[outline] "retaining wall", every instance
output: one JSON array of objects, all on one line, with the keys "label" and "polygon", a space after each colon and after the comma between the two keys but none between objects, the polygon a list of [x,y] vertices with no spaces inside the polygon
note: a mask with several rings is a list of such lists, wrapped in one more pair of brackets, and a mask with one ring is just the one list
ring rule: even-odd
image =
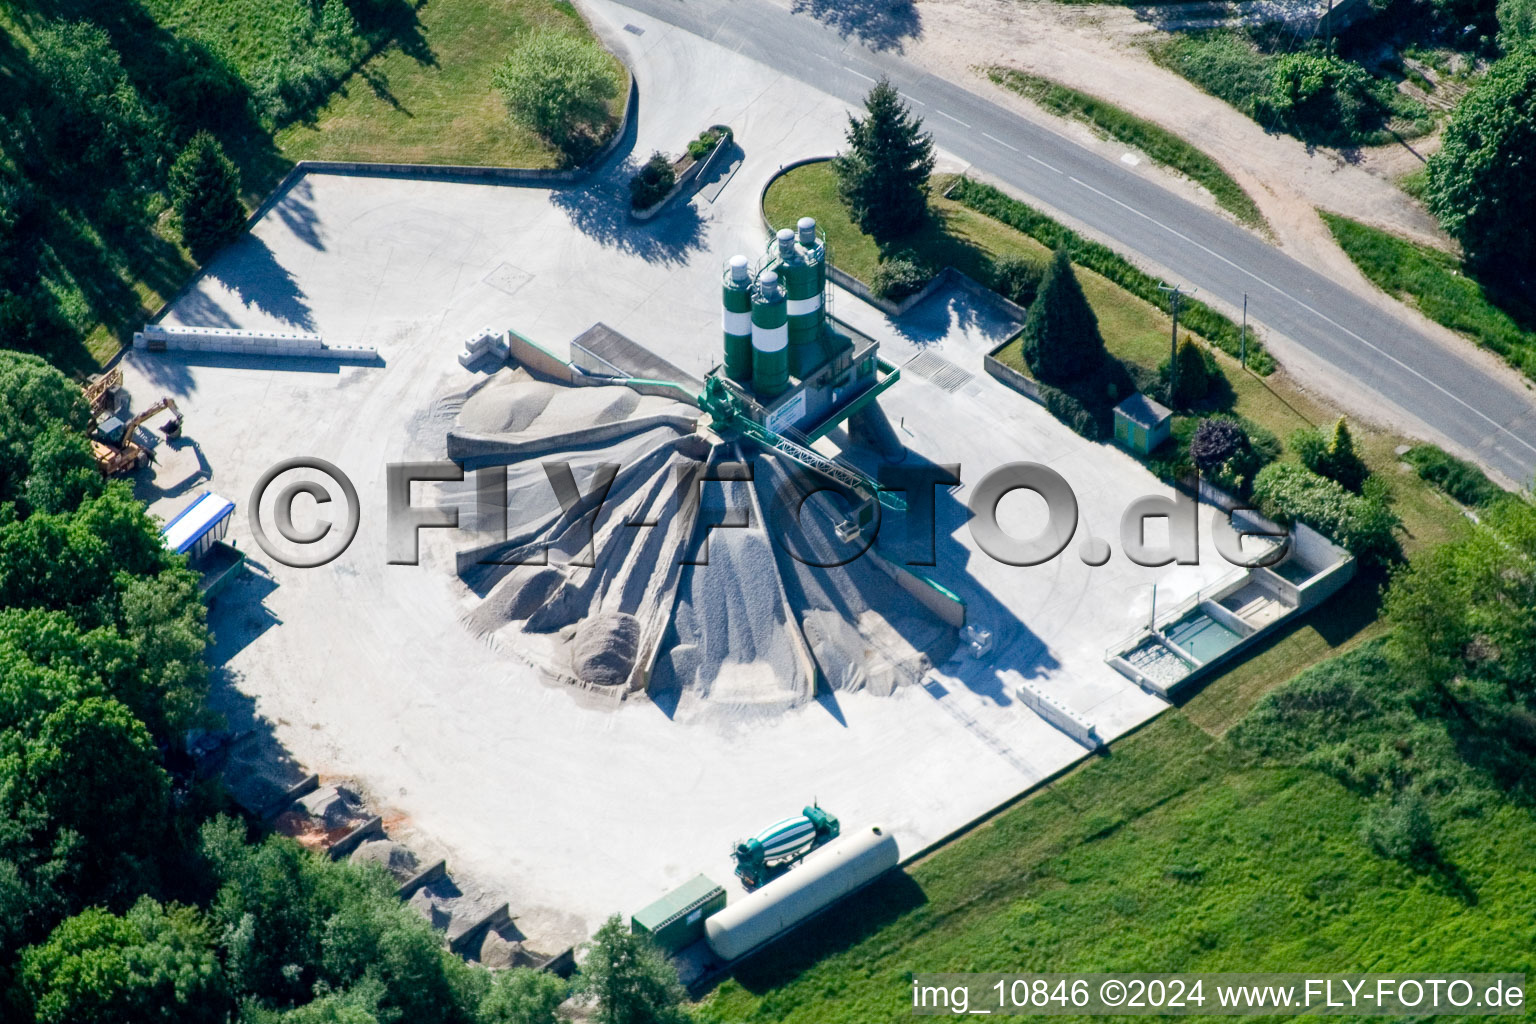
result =
[{"label": "retaining wall", "polygon": [[133,335],[133,346],[138,349],[216,352],[244,355],[285,356],[345,360],[377,361],[377,350],[371,346],[349,345],[335,346],[326,344],[320,335],[310,332],[281,332],[149,324]]},{"label": "retaining wall", "polygon": [[1030,378],[997,360],[991,353],[983,358],[983,366],[986,373],[1006,386],[1035,402],[1044,405],[1044,401],[1040,393],[1038,384]]},{"label": "retaining wall", "polygon": [[1072,710],[1059,702],[1028,679],[1020,683],[1016,691],[1020,700],[1051,725],[1092,751],[1100,749],[1103,745],[1092,724]]}]

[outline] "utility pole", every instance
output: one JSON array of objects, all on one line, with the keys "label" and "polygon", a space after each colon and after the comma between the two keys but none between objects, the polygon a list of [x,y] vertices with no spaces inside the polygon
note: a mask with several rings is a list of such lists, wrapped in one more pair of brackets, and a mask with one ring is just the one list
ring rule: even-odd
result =
[{"label": "utility pole", "polygon": [[1248,298],[1245,291],[1243,301],[1243,312],[1242,325],[1240,339],[1240,365],[1246,370],[1246,329]]},{"label": "utility pole", "polygon": [[1177,360],[1178,338],[1178,319],[1180,303],[1182,296],[1182,286],[1159,282],[1159,289],[1169,294],[1172,323],[1170,356],[1169,399],[1172,403],[1177,392],[1178,365]]}]

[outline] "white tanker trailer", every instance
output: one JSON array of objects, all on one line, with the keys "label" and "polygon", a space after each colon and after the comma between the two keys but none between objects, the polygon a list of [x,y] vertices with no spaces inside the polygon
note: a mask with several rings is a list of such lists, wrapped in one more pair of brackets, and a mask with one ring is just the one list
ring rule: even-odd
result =
[{"label": "white tanker trailer", "polygon": [[706,940],[713,953],[723,961],[734,961],[775,938],[898,865],[899,851],[894,837],[876,825],[865,829],[852,831],[810,853],[797,869],[784,874],[709,917],[705,923]]}]

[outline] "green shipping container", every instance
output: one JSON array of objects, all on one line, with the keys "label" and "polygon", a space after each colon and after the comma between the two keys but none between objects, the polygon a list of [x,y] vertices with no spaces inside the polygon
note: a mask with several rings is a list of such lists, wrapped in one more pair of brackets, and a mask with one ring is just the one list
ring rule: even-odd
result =
[{"label": "green shipping container", "polygon": [[724,908],[727,902],[726,889],[701,874],[631,916],[632,933],[649,935],[666,953],[675,953],[704,936],[704,920]]}]

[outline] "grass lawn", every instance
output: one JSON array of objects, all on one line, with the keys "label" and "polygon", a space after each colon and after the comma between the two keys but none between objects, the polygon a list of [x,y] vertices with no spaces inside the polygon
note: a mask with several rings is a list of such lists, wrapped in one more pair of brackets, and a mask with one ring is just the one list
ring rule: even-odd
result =
[{"label": "grass lawn", "polygon": [[[952,178],[946,175],[934,177],[931,201],[933,215],[925,227],[902,241],[900,248],[913,250],[933,269],[951,265],[987,285],[993,281],[993,259],[1003,252],[1019,252],[1044,263],[1050,255],[1046,247],[998,222],[941,196]],[[829,257],[838,267],[865,282],[871,281],[881,256],[877,243],[854,223],[837,196],[836,174],[830,161],[807,164],[775,179],[764,198],[764,210],[773,228],[794,227],[800,216],[812,215],[826,235]]]},{"label": "grass lawn", "polygon": [[1014,69],[994,66],[986,70],[992,81],[1032,100],[1050,112],[1088,124],[1104,134],[1139,149],[1153,162],[1181,173],[1207,190],[1219,204],[1245,225],[1263,230],[1268,227],[1254,201],[1216,161],[1174,133],[1095,96],[1072,89],[1050,80]]},{"label": "grass lawn", "polygon": [[1319,211],[1343,250],[1372,282],[1389,294],[1409,303],[1433,320],[1464,335],[1496,353],[1528,376],[1536,379],[1536,330],[1531,330],[1536,311],[1520,310],[1524,323],[1489,299],[1482,286],[1465,272],[1459,260],[1449,254],[1407,240],[1327,211]]},{"label": "grass lawn", "polygon": [[[523,33],[542,26],[586,34],[586,26],[571,4],[546,0],[434,0],[420,9],[417,34],[391,43],[349,78],[311,123],[291,125],[276,137],[282,154],[290,160],[312,159],[486,165],[543,168],[558,166],[560,154],[539,136],[512,123],[490,80],[495,67],[505,60]],[[614,75],[624,76],[622,65],[614,58]],[[617,117],[623,96],[613,102]]]},{"label": "grass lawn", "polygon": [[832,920],[823,919],[739,967],[699,1008],[701,1020],[724,1024],[863,1024],[910,1019],[910,974],[931,971],[1314,971],[1442,969],[1530,969],[1529,908],[1536,893],[1536,869],[1526,852],[1536,836],[1530,812],[1505,802],[1485,818],[1452,822],[1446,829],[1442,849],[1466,889],[1376,855],[1359,835],[1366,802],[1320,772],[1288,767],[1254,767],[1176,709],[956,842],[848,900]]}]

